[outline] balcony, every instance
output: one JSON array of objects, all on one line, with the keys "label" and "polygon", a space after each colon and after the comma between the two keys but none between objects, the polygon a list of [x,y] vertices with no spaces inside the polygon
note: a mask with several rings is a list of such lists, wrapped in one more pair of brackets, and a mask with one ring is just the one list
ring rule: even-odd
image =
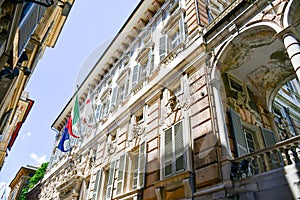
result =
[{"label": "balcony", "polygon": [[291,165],[297,165],[300,161],[300,150],[299,146],[300,142],[300,137],[299,135],[292,138],[279,142],[272,146],[259,150],[255,152],[238,158],[232,161],[231,176],[233,180],[238,180],[243,179],[247,177],[257,175],[266,172],[285,167]]}]

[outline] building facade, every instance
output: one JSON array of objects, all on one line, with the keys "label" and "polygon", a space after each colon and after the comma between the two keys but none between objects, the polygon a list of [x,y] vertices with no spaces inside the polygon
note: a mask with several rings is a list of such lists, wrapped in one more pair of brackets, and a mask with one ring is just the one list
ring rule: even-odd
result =
[{"label": "building facade", "polygon": [[11,189],[10,196],[9,194],[8,200],[19,200],[21,197],[22,193],[22,189],[28,186],[30,178],[34,175],[37,169],[37,167],[26,165],[28,166],[22,166],[17,173],[15,177],[11,182],[9,185],[9,186]]},{"label": "building facade", "polygon": [[25,119],[17,117],[20,107],[24,109],[21,97],[27,82],[29,81],[31,73],[33,72],[39,60],[42,56],[45,50],[46,46],[50,47],[54,47],[69,12],[74,1],[37,1],[29,0],[23,1],[1,0],[0,3],[0,171],[4,163],[5,159],[17,136],[21,125]]},{"label": "building facade", "polygon": [[[300,31],[299,16],[300,5],[298,0],[251,1],[239,0],[226,1],[222,0],[197,1],[187,0],[152,0],[141,1],[119,32],[98,59],[88,75],[52,125],[53,129],[58,131],[47,172],[41,184],[42,190],[39,199],[150,199],[299,199],[299,104],[300,50],[299,35]],[[72,149],[65,154],[57,148],[66,129],[66,122],[76,106],[78,97],[81,118],[80,122],[73,126],[73,133],[80,138],[71,137],[64,149]]]}]

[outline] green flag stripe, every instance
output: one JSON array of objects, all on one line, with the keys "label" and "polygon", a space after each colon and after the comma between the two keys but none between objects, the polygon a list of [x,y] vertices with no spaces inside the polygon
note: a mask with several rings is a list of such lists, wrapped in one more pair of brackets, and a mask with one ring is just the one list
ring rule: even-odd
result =
[{"label": "green flag stripe", "polygon": [[79,94],[76,94],[75,103],[74,102],[73,112],[72,125],[77,124],[75,123],[79,122],[80,117],[79,110],[78,95]]}]

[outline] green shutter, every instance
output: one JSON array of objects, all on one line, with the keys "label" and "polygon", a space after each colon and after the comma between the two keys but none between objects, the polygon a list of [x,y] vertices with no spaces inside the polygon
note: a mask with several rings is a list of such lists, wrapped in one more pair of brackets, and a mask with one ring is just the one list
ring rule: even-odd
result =
[{"label": "green shutter", "polygon": [[146,142],[144,142],[140,144],[139,153],[139,170],[138,175],[139,173],[138,182],[138,188],[140,188],[144,187],[145,172],[146,164]]},{"label": "green shutter", "polygon": [[176,124],[174,128],[175,134],[175,169],[176,173],[181,171],[185,169],[184,151],[183,133],[182,122],[181,122],[177,124]]},{"label": "green shutter", "polygon": [[165,147],[164,152],[164,176],[166,177],[172,175],[172,160],[173,156],[172,145],[173,140],[172,135],[172,128],[170,128],[165,131],[164,146]]},{"label": "green shutter", "polygon": [[94,186],[93,190],[92,199],[93,200],[97,200],[99,188],[101,182],[102,168],[98,170],[96,174]]},{"label": "green shutter", "polygon": [[118,174],[117,183],[117,194],[121,194],[123,192],[125,175],[126,169],[126,156],[125,154],[121,156],[119,162]]},{"label": "green shutter", "polygon": [[263,137],[264,139],[265,146],[267,147],[274,146],[272,145],[276,144],[276,140],[274,136],[274,132],[271,130],[263,128],[261,128]]},{"label": "green shutter", "polygon": [[107,184],[106,189],[106,199],[111,199],[112,197],[113,185],[114,181],[115,167],[115,161],[113,161],[112,163],[111,161],[109,172]]},{"label": "green shutter", "polygon": [[230,110],[229,109],[232,124],[233,132],[235,137],[236,147],[238,155],[238,156],[242,156],[247,154],[247,147],[245,137],[243,130],[242,124],[241,121],[239,114],[235,112],[231,107]]},{"label": "green shutter", "polygon": [[159,55],[161,61],[166,55],[167,53],[167,35],[165,35],[161,37],[159,43]]}]

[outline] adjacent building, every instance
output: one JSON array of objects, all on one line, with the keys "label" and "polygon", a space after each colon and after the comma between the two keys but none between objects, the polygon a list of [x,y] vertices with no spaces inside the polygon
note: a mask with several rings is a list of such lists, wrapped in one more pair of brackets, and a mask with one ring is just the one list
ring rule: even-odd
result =
[{"label": "adjacent building", "polygon": [[46,47],[54,47],[66,19],[73,4],[73,0],[69,1],[37,1],[29,0],[23,1],[1,0],[0,3],[0,169],[2,168],[6,156],[8,156],[8,151],[12,146],[18,134],[18,132],[25,118],[18,116],[21,110],[26,110],[26,117],[33,102],[29,97],[26,93],[25,98],[21,97],[27,82],[29,81],[31,73],[33,72]]},{"label": "adjacent building", "polygon": [[11,189],[10,196],[9,194],[8,200],[19,200],[21,197],[22,193],[22,189],[28,187],[29,182],[30,178],[34,175],[37,169],[37,167],[36,167],[28,165],[26,166],[22,166],[19,170],[14,178],[9,185],[9,186]]},{"label": "adjacent building", "polygon": [[[300,30],[299,16],[300,4],[298,0],[249,1],[243,0],[164,0],[142,0],[112,41],[98,57],[84,81],[79,83],[78,89],[54,122],[51,127],[57,131],[56,139],[47,171],[41,183],[41,192],[38,199],[104,199],[125,200],[198,199],[296,199],[300,198],[299,183],[299,112],[300,44],[299,40]],[[70,137],[63,149],[66,153],[57,148],[71,125],[66,123],[70,116],[74,119],[73,111],[77,109],[78,104],[80,111],[80,121],[72,126],[73,134],[80,138]]]}]

